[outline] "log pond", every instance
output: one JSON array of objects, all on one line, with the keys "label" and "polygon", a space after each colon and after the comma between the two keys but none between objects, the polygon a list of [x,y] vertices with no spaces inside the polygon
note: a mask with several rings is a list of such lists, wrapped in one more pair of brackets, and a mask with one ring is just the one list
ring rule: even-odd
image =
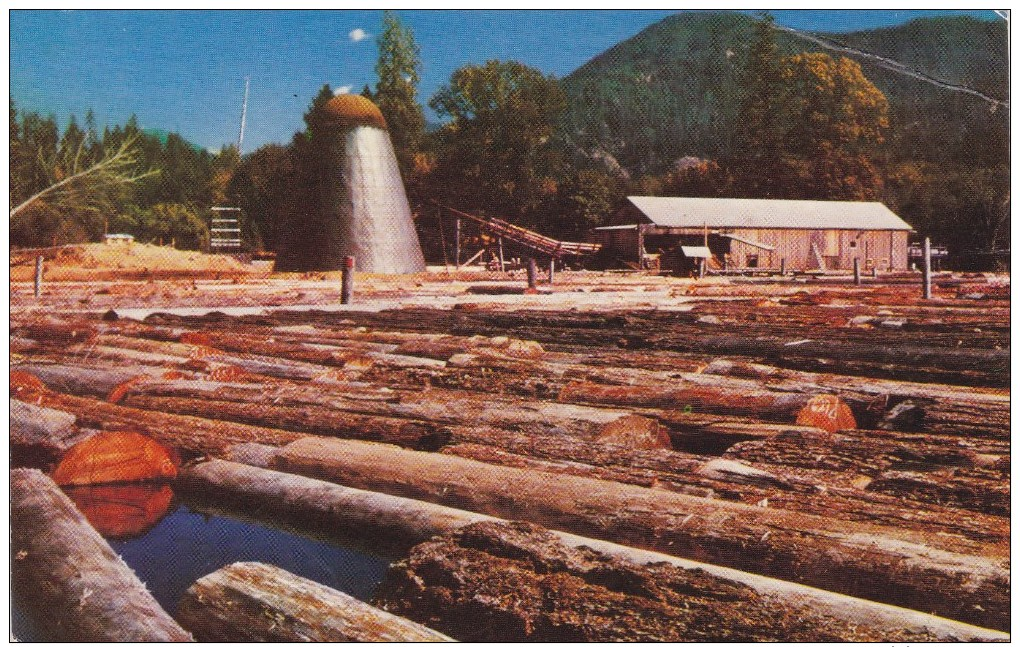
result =
[{"label": "log pond", "polygon": [[[175,496],[168,500],[161,519],[158,515],[149,529],[137,528],[138,514],[143,497],[151,515],[162,507],[165,490],[144,486],[119,486],[119,490],[111,493],[110,488],[69,488],[67,492],[94,524],[97,520],[97,509],[102,516],[103,533],[114,550],[138,576],[165,610],[173,616],[184,593],[196,580],[229,564],[246,561],[266,563],[346,593],[360,600],[368,601],[382,580],[390,563],[400,555],[368,551],[363,547],[347,547],[247,521],[194,509],[186,501]],[[12,630],[20,639],[32,641],[42,638],[30,619],[12,602]],[[118,539],[118,532],[134,535]],[[122,503],[131,496],[132,505]],[[101,498],[106,507],[96,504]]]}]

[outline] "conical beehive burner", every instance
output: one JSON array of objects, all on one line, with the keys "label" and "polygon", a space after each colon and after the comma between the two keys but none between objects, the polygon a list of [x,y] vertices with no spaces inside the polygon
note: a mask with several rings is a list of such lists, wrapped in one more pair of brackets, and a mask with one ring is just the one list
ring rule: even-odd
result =
[{"label": "conical beehive burner", "polygon": [[325,108],[331,126],[337,129],[329,140],[330,172],[335,179],[325,201],[330,217],[335,219],[339,229],[338,250],[331,250],[330,258],[355,257],[357,271],[374,273],[397,274],[425,271],[425,263],[386,123],[378,107],[369,100],[358,95],[339,95],[330,100]]}]

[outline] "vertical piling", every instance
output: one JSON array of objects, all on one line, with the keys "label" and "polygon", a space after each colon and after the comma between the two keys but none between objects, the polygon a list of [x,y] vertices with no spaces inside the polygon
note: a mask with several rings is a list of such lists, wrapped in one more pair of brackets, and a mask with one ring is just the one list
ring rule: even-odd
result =
[{"label": "vertical piling", "polygon": [[785,257],[784,257],[780,259],[780,275],[785,277],[786,273],[786,261]]},{"label": "vertical piling", "polygon": [[707,261],[708,260],[704,258],[699,259],[698,272],[698,278],[702,278],[705,276]]},{"label": "vertical piling", "polygon": [[43,275],[43,265],[44,257],[40,255],[36,257],[34,280],[34,297],[38,299],[41,295]]},{"label": "vertical piling", "polygon": [[878,269],[877,264],[876,264],[872,266],[872,270],[871,274],[873,279],[877,279],[878,277]]},{"label": "vertical piling", "polygon": [[534,290],[537,286],[537,265],[534,258],[528,258],[527,273],[528,288]]},{"label": "vertical piling", "polygon": [[929,237],[925,237],[923,244],[923,299],[932,299],[931,272],[931,246]]},{"label": "vertical piling", "polygon": [[505,270],[504,250],[503,245],[503,239],[500,235],[498,238],[498,247],[500,268],[500,272],[506,271]]},{"label": "vertical piling", "polygon": [[555,261],[556,263],[555,257],[550,257],[549,266],[549,284],[552,285],[554,281],[555,267]]},{"label": "vertical piling", "polygon": [[350,304],[353,296],[355,256],[345,256],[343,264],[341,282],[341,304]]},{"label": "vertical piling", "polygon": [[860,260],[857,256],[853,260],[853,270],[854,284],[859,286],[862,283],[861,276]]},{"label": "vertical piling", "polygon": [[461,246],[461,219],[457,218],[455,226],[455,267],[458,272],[460,268]]}]

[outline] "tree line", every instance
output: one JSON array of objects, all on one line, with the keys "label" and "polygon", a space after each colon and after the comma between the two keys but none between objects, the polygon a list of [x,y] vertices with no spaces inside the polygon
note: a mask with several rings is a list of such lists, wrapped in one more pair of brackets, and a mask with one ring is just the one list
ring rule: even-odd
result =
[{"label": "tree line", "polygon": [[171,244],[184,249],[202,249],[207,243],[209,234],[205,212],[210,205],[226,202],[226,186],[239,161],[236,148],[227,147],[217,155],[195,147],[178,134],[143,131],[134,115],[124,124],[98,130],[94,114],[89,110],[81,124],[73,114],[61,133],[55,116],[19,111],[12,99],[10,103],[10,233],[12,245],[30,247],[57,245],[100,240],[105,233],[129,233],[144,242]]},{"label": "tree line", "polygon": [[[915,158],[888,145],[897,135],[885,97],[852,59],[820,53],[778,54],[771,16],[761,15],[741,75],[738,121],[726,154],[714,159],[683,157],[663,172],[630,175],[609,156],[575,146],[563,125],[568,99],[558,79],[517,62],[496,60],[462,66],[426,103],[444,121],[428,129],[416,91],[422,63],[412,32],[388,11],[378,41],[377,83],[361,92],[378,105],[386,119],[427,259],[442,260],[452,232],[436,203],[507,220],[562,239],[580,239],[591,228],[604,223],[627,194],[646,195],[884,201],[922,233],[959,250],[989,250],[1009,245],[1009,159],[978,164]],[[289,240],[316,240],[313,229],[322,222],[316,187],[328,180],[321,151],[322,111],[334,92],[325,84],[304,114],[305,128],[286,145],[268,144],[239,159],[231,147],[216,155],[194,149],[175,133],[162,139],[139,130],[135,121],[97,135],[90,114],[81,129],[73,119],[61,136],[54,121],[31,114],[18,116],[11,104],[11,205],[132,141],[142,177],[53,200],[46,198],[12,219],[12,243],[24,244],[97,237],[108,226],[149,240],[174,238],[178,245],[198,248],[208,239],[201,210],[213,204],[231,203],[243,209],[242,235],[248,247],[277,251]]]}]

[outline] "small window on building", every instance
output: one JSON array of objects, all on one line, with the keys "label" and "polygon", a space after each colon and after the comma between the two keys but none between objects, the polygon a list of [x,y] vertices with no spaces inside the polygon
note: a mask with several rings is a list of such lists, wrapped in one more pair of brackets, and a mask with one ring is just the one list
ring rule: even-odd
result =
[{"label": "small window on building", "polygon": [[856,240],[852,240],[851,242],[850,240],[849,247],[852,249],[856,249],[858,246],[858,244]]},{"label": "small window on building", "polygon": [[756,254],[748,254],[746,257],[746,267],[751,268],[757,268],[759,261],[759,256]]}]

